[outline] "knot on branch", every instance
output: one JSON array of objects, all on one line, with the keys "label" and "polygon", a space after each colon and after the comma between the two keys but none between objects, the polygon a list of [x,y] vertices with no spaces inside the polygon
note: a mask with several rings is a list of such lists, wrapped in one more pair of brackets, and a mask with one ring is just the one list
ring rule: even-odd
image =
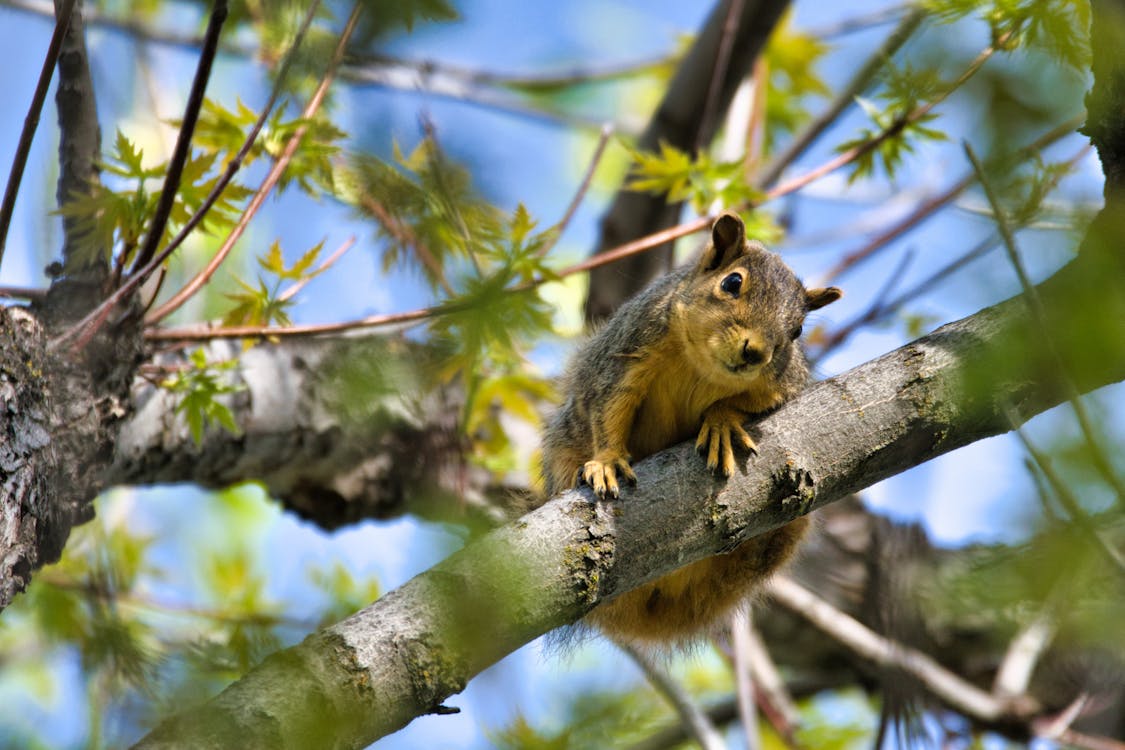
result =
[{"label": "knot on branch", "polygon": [[[809,511],[815,496],[815,481],[811,472],[804,466],[805,462],[795,455],[786,450],[783,467],[772,474],[769,496],[771,507],[785,508],[786,520],[790,520],[797,515],[803,515]],[[793,504],[796,504],[797,513],[791,513]]]}]

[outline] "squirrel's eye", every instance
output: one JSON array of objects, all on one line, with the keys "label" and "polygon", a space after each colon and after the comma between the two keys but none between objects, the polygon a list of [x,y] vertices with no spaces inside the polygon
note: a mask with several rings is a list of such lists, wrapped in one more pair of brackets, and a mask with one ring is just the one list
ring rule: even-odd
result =
[{"label": "squirrel's eye", "polygon": [[743,278],[740,273],[735,272],[728,275],[721,282],[720,287],[722,291],[733,296],[738,296],[741,290]]},{"label": "squirrel's eye", "polygon": [[790,335],[791,340],[795,340],[800,337],[803,331],[803,325],[799,325],[791,330]]}]

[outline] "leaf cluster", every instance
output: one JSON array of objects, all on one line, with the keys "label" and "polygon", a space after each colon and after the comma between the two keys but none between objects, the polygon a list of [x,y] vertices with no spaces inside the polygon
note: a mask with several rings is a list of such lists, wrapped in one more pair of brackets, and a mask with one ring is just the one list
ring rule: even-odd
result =
[{"label": "leaf cluster", "polygon": [[[908,62],[900,66],[889,64],[883,69],[881,90],[876,94],[882,105],[868,98],[856,97],[856,101],[874,123],[875,128],[864,128],[858,136],[839,145],[836,150],[843,154],[858,148],[862,151],[853,162],[849,182],[875,175],[876,169],[880,166],[889,179],[894,179],[895,173],[907,155],[913,153],[919,143],[946,140],[945,133],[924,124],[938,119],[936,113],[917,114],[919,107],[941,95],[948,88],[936,70],[929,68],[916,69]],[[873,141],[877,145],[868,148]]]},{"label": "leaf cluster", "polygon": [[444,294],[427,326],[433,343],[442,356],[434,360],[433,376],[442,382],[458,376],[466,383],[466,401],[461,425],[474,444],[474,458],[498,471],[511,467],[511,443],[496,414],[498,404],[536,424],[541,401],[552,396],[551,388],[540,378],[525,373],[524,352],[529,345],[551,331],[553,311],[538,293],[538,283],[558,278],[547,262],[547,252],[557,237],[557,228],[540,229],[522,203],[507,215],[478,194],[467,169],[449,159],[431,134],[408,153],[395,146],[391,162],[366,153],[352,158],[345,195],[360,213],[375,220],[386,243],[383,254],[384,267],[405,266],[421,271],[433,292]]},{"label": "leaf cluster", "polygon": [[[88,258],[118,258],[119,266],[129,263],[146,232],[158,202],[168,164],[164,163],[145,167],[143,151],[118,130],[111,153],[103,159],[101,166],[106,177],[105,184],[93,184],[86,192],[70,196],[57,212],[72,222],[79,253]],[[168,230],[174,232],[185,224],[197,211],[218,182],[217,153],[205,153],[190,157],[186,162],[168,221]],[[250,191],[232,181],[200,224],[202,231],[214,231],[231,227],[239,211],[237,204],[249,196]]]},{"label": "leaf cluster", "polygon": [[1012,49],[1023,47],[1042,50],[1058,63],[1083,72],[1089,68],[1090,52],[1087,32],[1090,22],[1090,8],[1087,0],[987,0],[925,0],[924,7],[942,22],[951,22],[973,15],[989,24],[994,42],[1010,34],[1005,48]]},{"label": "leaf cluster", "polygon": [[[315,198],[335,191],[335,180],[333,159],[340,151],[340,142],[348,135],[321,112],[311,118],[286,116],[286,106],[282,102],[270,115],[258,136],[245,155],[244,164],[249,165],[263,156],[279,159],[290,139],[299,131],[303,133],[301,143],[290,159],[278,182],[278,190],[284,190],[294,182],[307,194]],[[192,143],[212,158],[221,157],[224,168],[239,152],[245,143],[246,135],[260,116],[239,99],[233,111],[207,98],[202,106]]]},{"label": "leaf cluster", "polygon": [[[749,182],[744,159],[725,161],[714,160],[706,151],[695,157],[667,143],[661,143],[659,153],[630,150],[634,159],[633,169],[626,187],[632,190],[665,196],[668,202],[687,201],[696,213],[706,213],[716,203],[728,207],[752,205],[761,201],[765,195]],[[766,243],[777,242],[785,233],[769,213],[757,209],[745,217],[747,235]]]},{"label": "leaf cluster", "polygon": [[782,134],[793,132],[810,117],[806,101],[812,96],[824,97],[830,94],[829,88],[817,73],[817,66],[829,48],[824,42],[809,34],[794,30],[788,20],[779,25],[769,40],[764,54],[767,76],[765,135],[765,150],[770,152]]},{"label": "leaf cluster", "polygon": [[286,266],[280,242],[275,240],[265,255],[256,259],[260,267],[272,279],[268,282],[262,275],[258,275],[256,287],[238,278],[234,278],[241,290],[224,295],[235,304],[222,317],[223,326],[250,326],[291,325],[292,321],[288,313],[295,301],[280,288],[286,281],[302,285],[320,274],[323,270],[313,268],[323,248],[323,241],[308,250],[290,266]]},{"label": "leaf cluster", "polygon": [[[374,600],[381,588],[373,579],[355,575],[340,565],[305,571],[319,595],[296,606],[277,601],[270,595],[269,572],[252,542],[278,513],[262,491],[253,485],[241,485],[214,494],[193,513],[192,566],[162,567],[168,539],[137,532],[121,521],[133,510],[131,493],[113,493],[98,500],[98,516],[73,532],[61,561],[41,571],[24,596],[19,597],[0,620],[0,678],[7,695],[11,685],[32,686],[37,699],[57,702],[53,665],[61,659],[85,681],[91,721],[88,727],[90,747],[125,746],[143,725],[209,697],[278,648],[292,642],[320,622],[335,621]],[[81,716],[81,705],[68,705],[66,711]],[[0,746],[11,737],[5,725]]]},{"label": "leaf cluster", "polygon": [[751,185],[747,178],[744,158],[727,161],[716,160],[706,151],[694,156],[663,141],[658,152],[647,152],[630,149],[634,159],[634,165],[626,187],[631,190],[665,196],[669,203],[688,202],[697,213],[705,213],[716,201],[727,207],[757,202],[762,199],[762,193]]},{"label": "leaf cluster", "polygon": [[241,432],[229,408],[217,398],[243,390],[244,386],[229,382],[228,373],[236,367],[238,361],[208,362],[205,351],[201,348],[193,351],[189,357],[192,366],[179,371],[162,381],[160,385],[178,398],[175,410],[177,414],[182,414],[187,422],[191,436],[197,445],[202,445],[203,432],[208,425],[215,423],[235,435]]}]

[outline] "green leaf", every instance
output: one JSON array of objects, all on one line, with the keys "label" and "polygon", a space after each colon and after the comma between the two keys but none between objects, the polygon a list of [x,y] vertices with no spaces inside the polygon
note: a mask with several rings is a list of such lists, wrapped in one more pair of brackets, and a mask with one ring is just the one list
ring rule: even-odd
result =
[{"label": "green leaf", "polygon": [[744,160],[715,161],[706,153],[702,153],[693,159],[690,155],[662,141],[659,153],[632,151],[635,161],[630,179],[626,187],[631,190],[666,196],[669,202],[689,201],[697,212],[705,212],[716,200],[730,206],[759,201],[762,194],[750,185],[745,174]]},{"label": "green leaf", "polygon": [[175,412],[183,415],[195,444],[201,445],[205,428],[213,421],[236,436],[240,431],[228,407],[216,399],[221,396],[245,389],[243,384],[231,384],[226,374],[238,364],[233,360],[217,363],[207,363],[205,351],[201,348],[193,351],[189,356],[192,366],[175,374],[161,382],[161,386],[178,397]]},{"label": "green leaf", "polygon": [[135,147],[133,143],[127,139],[122,131],[118,128],[115,139],[113,159],[107,167],[112,171],[126,177],[145,177],[145,172],[142,165],[143,152]]},{"label": "green leaf", "polygon": [[816,37],[794,30],[787,15],[785,21],[779,25],[769,39],[765,53],[765,65],[768,72],[766,97],[765,148],[769,152],[782,133],[795,131],[809,116],[807,103],[810,97],[825,97],[831,92],[816,72],[818,65],[829,48]]}]

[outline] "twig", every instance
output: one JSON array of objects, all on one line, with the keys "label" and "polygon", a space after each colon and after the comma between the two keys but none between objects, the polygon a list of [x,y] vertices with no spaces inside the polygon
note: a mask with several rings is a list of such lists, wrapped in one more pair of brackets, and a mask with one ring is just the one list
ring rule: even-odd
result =
[{"label": "twig", "polygon": [[1047,317],[1041,300],[1022,264],[1011,228],[980,162],[967,141],[963,141],[963,149],[972,164],[994,214],[994,219],[1000,232],[1010,261],[1018,277],[1035,324],[1043,336],[1043,343],[1061,381],[1078,422],[1095,467],[1116,494],[1119,508],[1125,509],[1125,482],[1118,478],[1102,448],[1079,392],[1065,366],[1047,324]]},{"label": "twig", "polygon": [[130,606],[136,609],[145,609],[169,615],[206,619],[222,623],[267,626],[284,626],[307,630],[316,627],[317,623],[313,620],[258,612],[249,612],[245,614],[228,613],[216,610],[175,603],[163,602],[144,598],[135,594],[111,589],[92,581],[76,580],[66,576],[48,572],[40,576],[42,583],[59,589],[73,591],[118,605]]},{"label": "twig", "polygon": [[735,38],[743,11],[744,0],[730,0],[717,48],[715,62],[712,70],[702,113],[700,118],[693,150],[699,152],[706,144],[705,139],[714,129],[713,124],[716,117],[716,111],[719,103],[722,85],[727,76]]},{"label": "twig", "polygon": [[811,359],[814,364],[846,341],[853,334],[862,327],[885,319],[910,301],[936,285],[956,271],[990,251],[999,240],[995,234],[991,234],[970,250],[892,300],[883,304],[873,305],[866,311],[830,334],[817,350],[815,355]]},{"label": "twig", "polygon": [[1108,737],[1093,735],[1076,731],[1068,728],[1060,732],[1055,739],[1064,744],[1085,750],[1125,750],[1125,742]]},{"label": "twig", "polygon": [[[226,338],[279,337],[318,335],[338,333],[354,330],[412,323],[436,316],[464,310],[467,305],[448,303],[406,312],[374,315],[350,321],[324,324],[312,324],[281,327],[257,326],[244,326],[228,328],[216,328],[210,324],[197,325],[166,329],[148,329],[145,337],[152,340],[179,341],[199,341]],[[554,278],[564,277],[585,271],[649,249],[675,238],[705,229],[714,221],[712,216],[704,216],[692,221],[620,246],[612,251],[596,255],[560,271]],[[540,278],[511,288],[509,292],[522,292],[544,283],[548,279]]]},{"label": "twig", "polygon": [[[1008,41],[1012,32],[1007,32],[999,37],[973,60],[957,80],[938,96],[908,113],[871,140],[840,155],[803,175],[771,189],[764,200],[772,200],[797,190],[865,154],[884,140],[925,115],[974,74],[999,49]],[[187,328],[160,332],[151,331],[147,334],[150,339],[206,340],[210,338],[270,335],[281,336],[318,334],[416,321],[449,309],[449,305],[417,310],[410,313],[374,316],[344,323],[309,326],[293,326],[285,328],[243,327],[237,329]],[[591,257],[562,271],[559,275],[564,276],[604,265],[705,229],[713,222],[713,216],[704,216],[619,246],[611,250]],[[186,287],[178,295],[148,317],[148,322],[156,322],[173,309],[169,306],[187,291]],[[515,288],[521,291],[540,282],[533,282]],[[735,208],[749,208],[760,204],[755,203]],[[251,332],[234,335],[233,331]]]},{"label": "twig", "polygon": [[445,162],[441,146],[434,123],[426,112],[419,116],[419,123],[426,139],[434,145],[426,151],[426,157],[434,176],[436,195],[443,204],[443,209],[461,237],[466,254],[477,276],[482,278],[484,273],[473,243],[471,230],[463,215],[458,203],[454,198],[445,179]]},{"label": "twig", "polygon": [[133,267],[134,271],[146,265],[152,258],[162,238],[179,189],[182,172],[190,154],[191,142],[201,109],[214,60],[217,52],[220,33],[228,15],[228,0],[215,0],[210,16],[200,56],[175,146],[168,167],[159,200],[143,245],[139,248]]},{"label": "twig", "polygon": [[1097,547],[1120,573],[1125,574],[1125,557],[1097,527],[1065,483],[1054,470],[1049,458],[1036,447],[1018,425],[1022,422],[1012,406],[1006,405],[1004,410],[1016,436],[1034,461],[1053,490],[1058,500],[1070,517],[1071,521],[1078,525],[1081,530],[1097,542]]},{"label": "twig", "polygon": [[453,289],[446,278],[441,265],[433,253],[417,236],[410,227],[405,225],[390,213],[384,206],[369,195],[364,194],[360,199],[361,205],[370,212],[386,231],[402,243],[409,246],[414,252],[418,259],[447,294],[451,297],[455,294]]},{"label": "twig", "polygon": [[[846,272],[852,270],[896,238],[909,231],[930,217],[940,208],[956,198],[977,180],[975,172],[970,172],[944,191],[924,201],[906,217],[888,227],[858,249],[847,254],[816,283],[826,285]],[[1035,154],[1069,134],[1083,123],[1084,114],[1067,120],[1015,152],[1015,156],[1020,157]],[[1086,153],[1084,149],[1070,161],[1075,161]]]},{"label": "twig", "polygon": [[282,62],[269,97],[257,120],[251,129],[238,153],[230,161],[210,192],[184,226],[162,251],[155,256],[147,265],[131,274],[128,280],[108,298],[69,330],[53,341],[51,346],[56,346],[78,334],[91,335],[86,332],[89,326],[100,326],[110,312],[149,278],[186,239],[203,220],[211,208],[228,186],[250,152],[278,99],[295,55],[318,9],[320,0],[313,0],[306,16]]},{"label": "twig", "polygon": [[808,33],[815,37],[823,39],[830,39],[869,29],[873,27],[889,23],[907,14],[911,10],[912,4],[905,3],[900,5],[892,6],[838,22],[828,26],[810,29]]},{"label": "twig", "polygon": [[1032,727],[1034,733],[1040,737],[1085,750],[1125,750],[1125,743],[1113,738],[1088,734],[1072,730],[1070,726],[1082,713],[1089,702],[1090,696],[1083,692],[1065,709],[1055,717],[1036,720]]},{"label": "twig", "polygon": [[43,289],[13,286],[0,286],[0,297],[21,299],[34,300],[39,300],[44,299],[47,295],[47,290]]},{"label": "twig", "polygon": [[278,301],[285,301],[291,298],[307,285],[312,279],[327,270],[349,250],[353,247],[356,242],[356,236],[351,236],[343,243],[311,273],[293,284],[278,295]]},{"label": "twig", "polygon": [[614,131],[613,124],[606,123],[602,128],[599,134],[599,138],[581,182],[563,216],[555,226],[555,235],[539,251],[540,257],[545,257],[557,243],[572,219],[587,192],[610,139]]},{"label": "twig", "polygon": [[681,688],[663,670],[658,667],[648,655],[626,643],[617,642],[618,646],[640,666],[651,685],[668,700],[680,716],[682,721],[694,738],[704,750],[725,750],[725,743],[720,734],[708,717]]},{"label": "twig", "polygon": [[[342,64],[338,75],[340,79],[360,85],[372,85],[407,91],[422,91],[431,95],[469,103],[540,121],[597,129],[600,123],[576,117],[535,104],[527,99],[504,91],[489,91],[488,88],[510,89],[515,91],[548,89],[590,82],[596,83],[639,75],[666,64],[673,54],[596,67],[586,67],[535,74],[497,72],[474,70],[431,59],[414,60],[386,55],[357,54],[353,57],[349,52],[349,60]],[[162,45],[191,49],[198,48],[202,41],[201,36],[152,27],[148,24],[95,11],[89,15],[90,23]],[[40,15],[53,16],[51,3],[32,0],[0,0],[0,6]],[[221,46],[222,52],[257,62],[263,59],[255,45],[227,40]]]},{"label": "twig", "polygon": [[747,632],[749,649],[748,662],[755,685],[758,689],[758,705],[775,730],[791,747],[796,746],[794,732],[800,721],[798,708],[776,664],[772,658],[759,632],[751,625]]},{"label": "twig", "polygon": [[[206,267],[166,302],[146,316],[146,322],[151,324],[168,316],[196,293],[208,281],[225,259],[280,178],[300,144],[307,129],[305,126],[298,126],[259,187],[237,223]],[[315,115],[335,77],[335,72],[343,56],[347,42],[355,28],[362,9],[361,3],[356,2],[338,42],[327,70],[320,84],[303,111],[302,118],[308,121]]]},{"label": "twig", "polygon": [[65,0],[58,13],[54,29],[27,115],[19,139],[0,208],[0,263],[2,263],[8,231],[14,211],[14,207],[33,140],[58,59],[63,39],[69,26],[76,0]]},{"label": "twig", "polygon": [[1013,637],[997,670],[993,683],[992,692],[999,697],[1008,698],[1021,695],[1027,692],[1031,677],[1037,664],[1054,637],[1055,627],[1047,612],[1042,612],[1023,628]]},{"label": "twig", "polygon": [[1030,717],[1039,711],[1039,705],[1029,696],[1021,696],[1016,700],[1002,700],[984,691],[950,671],[921,651],[895,642],[870,630],[858,621],[817,596],[786,576],[775,576],[767,586],[771,596],[792,612],[802,617],[849,649],[878,666],[896,668],[914,677],[935,696],[961,713],[987,722]]},{"label": "twig", "polygon": [[[218,329],[208,325],[149,331],[147,337],[154,340],[206,340],[214,338],[239,338],[245,336],[297,336],[325,334],[413,322],[459,308],[446,305],[419,309],[404,313],[378,315],[336,324],[226,329]],[[612,263],[706,229],[714,222],[714,216],[706,215],[618,246],[603,253],[599,253],[559,271],[558,276],[565,277]],[[866,313],[834,333],[816,354],[818,359],[842,343],[863,325],[885,318],[915,296],[986,252],[995,244],[995,238],[989,238],[964,255],[947,265],[894,300]],[[1022,149],[1020,153],[1034,153],[1074,130],[1081,117],[1061,124]],[[543,280],[515,287],[512,291],[525,291]],[[907,222],[899,222],[901,228]]]},{"label": "twig", "polygon": [[301,336],[332,334],[353,330],[405,324],[421,321],[440,313],[457,309],[450,305],[439,308],[425,308],[403,313],[380,314],[343,322],[320,324],[306,324],[283,327],[259,326],[240,326],[216,328],[209,324],[163,329],[159,328],[146,330],[145,339],[156,341],[206,341],[219,339]]},{"label": "twig", "polygon": [[750,634],[753,627],[749,605],[737,609],[730,619],[731,642],[738,708],[747,750],[760,750],[761,740],[755,703],[756,699],[755,678],[751,665],[751,651]]},{"label": "twig", "polygon": [[814,181],[860,158],[876,148],[887,139],[896,135],[909,126],[922,119],[934,108],[979,71],[986,61],[1007,44],[1014,32],[1009,31],[1000,35],[997,39],[974,58],[959,77],[931,100],[902,115],[874,137],[844,152],[802,175],[791,179],[767,191],[766,198],[771,199],[797,191]]},{"label": "twig", "polygon": [[787,147],[764,168],[758,181],[759,186],[765,187],[773,184],[787,167],[807,150],[837,119],[844,110],[853,104],[856,96],[866,89],[875,75],[914,33],[925,17],[927,11],[915,7],[908,12],[879,48],[867,60],[824,111],[791,140]]}]

